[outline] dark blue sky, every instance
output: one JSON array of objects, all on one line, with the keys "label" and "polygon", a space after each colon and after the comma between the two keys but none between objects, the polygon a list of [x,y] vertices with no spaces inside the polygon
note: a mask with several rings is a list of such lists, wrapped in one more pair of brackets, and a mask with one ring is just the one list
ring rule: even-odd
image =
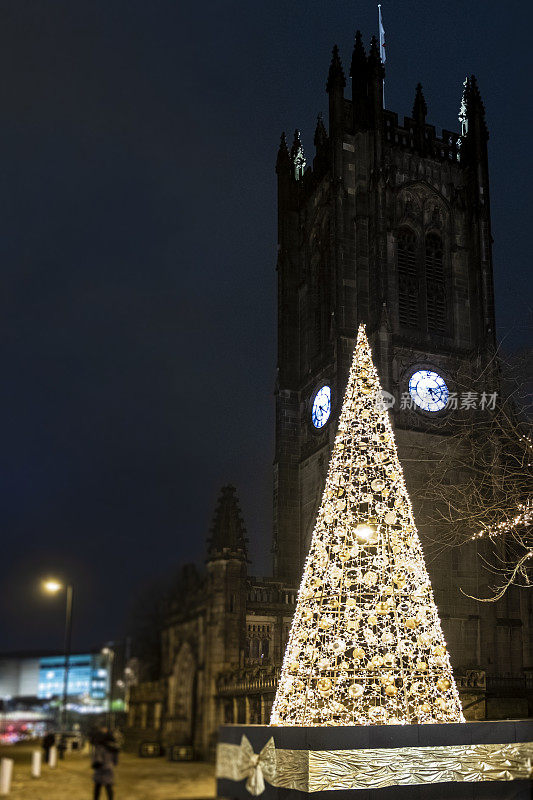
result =
[{"label": "dark blue sky", "polygon": [[[0,649],[61,646],[62,607],[38,594],[37,581],[44,572],[69,573],[76,585],[75,645],[81,646],[119,635],[132,592],[147,579],[184,560],[201,559],[218,488],[227,481],[237,484],[257,572],[269,572],[276,321],[276,189],[274,164],[280,132],[300,127],[310,159],[316,114],[327,110],[325,83],[332,45],[337,42],[347,67],[357,26],[367,42],[377,29],[375,3],[338,0],[191,3],[184,0],[3,0],[0,4],[0,320],[2,380],[0,385],[2,562]],[[513,346],[526,343],[526,323],[531,313],[530,262],[532,134],[531,6],[509,0],[435,3],[422,0],[382,0],[387,46],[386,105],[401,114],[410,114],[416,82],[423,82],[429,122],[455,130],[464,75],[476,73],[486,106],[489,129],[497,309],[500,336]]]}]

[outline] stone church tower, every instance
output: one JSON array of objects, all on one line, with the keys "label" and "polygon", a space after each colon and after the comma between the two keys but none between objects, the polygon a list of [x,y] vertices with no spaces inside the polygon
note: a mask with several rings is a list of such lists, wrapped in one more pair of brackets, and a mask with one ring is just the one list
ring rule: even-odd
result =
[{"label": "stone church tower", "polygon": [[[276,166],[278,178],[278,375],[276,391],[276,446],[274,471],[274,576],[298,586],[322,492],[359,322],[365,323],[382,384],[395,398],[392,415],[399,450],[421,534],[439,535],[430,525],[415,497],[426,476],[424,463],[438,455],[445,436],[454,428],[454,414],[468,413],[441,407],[450,393],[496,391],[495,334],[487,145],[488,135],[483,106],[475,76],[464,82],[461,134],[443,130],[441,137],[426,120],[427,108],[420,83],[416,89],[412,114],[400,122],[397,114],[383,108],[384,71],[375,37],[367,55],[358,31],[351,61],[349,97],[338,49],[334,48],[326,87],[329,98],[329,131],[319,117],[314,139],[315,151],[312,166],[307,167],[298,130],[290,151],[282,135]],[[474,546],[442,553],[429,567],[449,647],[457,669],[481,668],[489,673],[516,674],[533,665],[531,635],[523,622],[523,599],[514,591],[500,604],[483,604],[467,598],[459,589],[475,596],[485,593],[479,558]],[[425,408],[416,404],[416,384],[428,371],[437,375],[437,385]]]}]

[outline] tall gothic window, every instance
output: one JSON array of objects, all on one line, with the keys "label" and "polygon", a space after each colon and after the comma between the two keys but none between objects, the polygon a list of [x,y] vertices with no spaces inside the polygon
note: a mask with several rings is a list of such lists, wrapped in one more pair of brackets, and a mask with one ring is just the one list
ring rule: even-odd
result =
[{"label": "tall gothic window", "polygon": [[427,320],[428,330],[437,333],[444,333],[446,329],[447,308],[446,299],[446,290],[443,261],[443,247],[441,238],[433,233],[426,235],[425,246],[425,271],[427,306]]},{"label": "tall gothic window", "polygon": [[399,291],[399,318],[401,326],[418,327],[419,323],[419,306],[418,302],[419,286],[417,262],[417,242],[415,234],[410,229],[401,229],[398,233],[397,248]]}]

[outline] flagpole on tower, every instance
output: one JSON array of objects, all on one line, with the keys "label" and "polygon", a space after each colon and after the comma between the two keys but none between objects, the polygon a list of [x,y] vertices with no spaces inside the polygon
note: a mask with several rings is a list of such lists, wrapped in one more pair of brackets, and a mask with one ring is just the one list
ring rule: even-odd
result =
[{"label": "flagpole on tower", "polygon": [[[378,4],[378,25],[379,35],[380,57],[383,64],[385,64],[386,60],[386,54],[385,33],[382,20],[381,8],[381,4]],[[385,107],[385,92],[384,90],[385,82],[383,79],[383,107]]]}]

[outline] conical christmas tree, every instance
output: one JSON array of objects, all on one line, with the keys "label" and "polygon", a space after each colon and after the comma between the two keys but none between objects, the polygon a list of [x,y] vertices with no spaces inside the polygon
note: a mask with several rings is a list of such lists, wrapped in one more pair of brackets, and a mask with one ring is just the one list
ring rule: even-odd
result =
[{"label": "conical christmas tree", "polygon": [[272,725],[351,725],[458,722],[464,720],[439,619],[388,415],[381,401],[381,388],[363,325],[360,328],[323,496],[306,563],[271,719]]}]

